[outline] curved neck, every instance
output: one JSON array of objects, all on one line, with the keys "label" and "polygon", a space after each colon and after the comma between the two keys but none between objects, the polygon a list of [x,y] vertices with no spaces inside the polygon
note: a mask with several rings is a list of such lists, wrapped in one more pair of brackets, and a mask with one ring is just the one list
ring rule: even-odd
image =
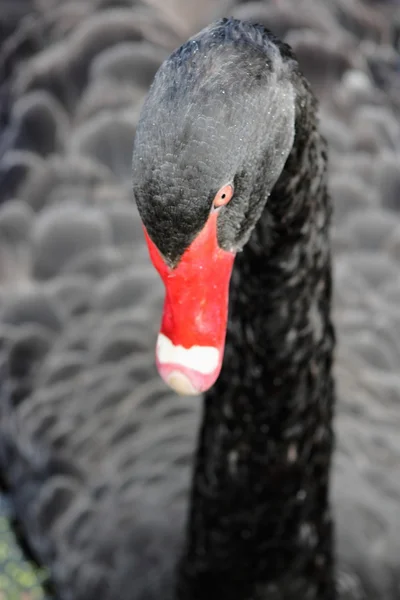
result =
[{"label": "curved neck", "polygon": [[259,600],[273,598],[289,600],[303,598],[330,600],[334,599],[332,529],[328,497],[329,474],[333,439],[332,429],[333,385],[331,372],[334,337],[330,319],[331,273],[328,232],[330,208],[326,187],[326,166],[325,147],[316,130],[312,97],[308,107],[299,109],[296,140],[289,159],[245,250],[237,258],[231,284],[230,316],[224,365],[218,382],[206,396],[194,475],[186,545],[179,572],[178,597],[182,599],[199,599]]}]

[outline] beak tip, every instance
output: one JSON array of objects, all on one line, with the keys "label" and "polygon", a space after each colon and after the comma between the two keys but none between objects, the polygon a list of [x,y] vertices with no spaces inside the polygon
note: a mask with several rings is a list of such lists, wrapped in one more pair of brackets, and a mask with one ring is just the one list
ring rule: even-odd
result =
[{"label": "beak tip", "polygon": [[158,338],[156,352],[156,365],[161,378],[175,391],[179,394],[185,396],[197,396],[208,390],[217,380],[221,367],[222,350],[215,347],[199,346],[193,346],[189,348],[173,344],[169,338],[160,332]]},{"label": "beak tip", "polygon": [[176,392],[180,395],[185,396],[194,396],[199,395],[203,392],[197,389],[186,375],[176,370],[170,373],[165,379],[166,383]]}]

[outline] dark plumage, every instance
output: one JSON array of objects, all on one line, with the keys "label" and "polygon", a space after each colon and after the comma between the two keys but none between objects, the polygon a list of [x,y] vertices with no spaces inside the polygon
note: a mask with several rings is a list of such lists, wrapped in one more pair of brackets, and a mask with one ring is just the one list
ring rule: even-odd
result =
[{"label": "dark plumage", "polygon": [[[330,320],[331,281],[328,230],[331,208],[327,193],[325,144],[317,132],[316,102],[297,69],[291,51],[262,28],[227,19],[209,28],[174,54],[158,73],[143,110],[134,151],[134,182],[140,213],[156,244],[172,262],[185,249],[184,235],[192,235],[204,213],[209,214],[210,200],[224,181],[235,181],[235,196],[218,218],[220,246],[244,249],[237,257],[230,292],[230,323],[223,369],[219,379],[205,399],[205,410],[196,464],[186,548],[182,561],[179,598],[270,598],[278,589],[284,598],[334,598],[332,523],[328,500],[332,434],[333,389],[332,376],[333,329]],[[165,98],[174,103],[174,115],[161,130],[157,110],[169,110]],[[197,146],[206,150],[198,168],[206,170],[192,177],[192,156],[198,155]],[[141,184],[160,191],[160,197],[145,196]],[[174,168],[164,169],[169,156],[175,156]],[[185,145],[173,153],[169,147],[177,141]],[[186,167],[196,187],[187,187]],[[216,102],[223,90],[228,97],[220,105]],[[192,84],[189,73],[200,73]],[[200,116],[202,127],[196,128],[198,109]],[[185,191],[180,198],[174,184]],[[158,133],[154,143],[152,123]],[[135,164],[144,165],[145,176]],[[163,180],[176,172],[172,182]]]},{"label": "dark plumage", "polygon": [[236,191],[234,197],[218,219],[218,241],[221,248],[240,250],[249,237],[251,225],[257,221],[267,198],[284,165],[293,141],[295,112],[294,89],[289,80],[296,77],[291,51],[273,38],[266,38],[262,27],[252,26],[248,32],[224,23],[193,38],[166,61],[157,74],[143,108],[136,135],[133,163],[134,194],[145,226],[159,249],[171,263],[175,263],[194,236],[202,228],[210,211],[213,197],[225,183],[232,182]]},{"label": "dark plumage", "polygon": [[[340,332],[337,413],[338,447],[333,464],[332,509],[328,500],[333,408],[330,246],[328,232],[331,208],[326,189],[326,154],[316,118],[317,105],[288,48],[261,27],[230,20],[213,25],[173,53],[158,74],[138,126],[134,162],[134,190],[143,221],[173,265],[207,218],[215,191],[231,176],[236,195],[219,213],[219,242],[239,249],[231,287],[231,315],[224,366],[216,386],[206,395],[186,531],[189,480],[201,402],[172,395],[155,373],[153,348],[162,305],[161,282],[147,265],[137,213],[126,183],[126,134],[119,143],[120,123],[136,128],[140,91],[133,95],[134,110],[126,112],[126,94],[115,80],[117,102],[82,103],[81,92],[91,90],[91,72],[110,90],[108,52],[117,41],[171,40],[173,29],[116,10],[108,33],[109,15],[101,15],[60,41],[58,53],[49,48],[17,75],[16,94],[42,86],[60,97],[75,130],[56,151],[63,154],[37,161],[17,189],[20,210],[0,213],[1,252],[0,329],[0,461],[21,527],[36,557],[49,567],[60,600],[145,600],[231,597],[235,599],[334,598],[336,585],[340,600],[396,600],[398,596],[399,483],[396,473],[400,452],[397,433],[399,392],[397,331],[400,323],[396,301],[395,273],[383,254],[370,261],[356,246],[362,236],[347,217],[355,207],[376,210],[387,196],[395,223],[395,161],[385,118],[370,123],[379,144],[360,137],[363,119],[351,126],[359,104],[379,105],[384,97],[352,71],[341,79],[324,110],[336,135],[331,167],[334,199],[344,196],[334,232],[337,243],[335,318]],[[395,252],[398,238],[395,227],[382,251]],[[384,163],[389,175],[383,192],[376,174]],[[100,71],[90,68],[94,55],[104,53]],[[334,54],[321,54],[318,63],[334,64]],[[337,552],[333,543],[332,510],[337,524]],[[366,244],[379,243],[366,230],[362,232]],[[229,101],[220,101],[221,86],[228,93]],[[39,152],[34,139],[25,152]],[[61,112],[49,111],[59,125]],[[341,72],[326,79],[330,87]],[[114,141],[107,154],[107,136]],[[370,333],[355,342],[360,331]],[[163,109],[169,96],[171,110]]]}]

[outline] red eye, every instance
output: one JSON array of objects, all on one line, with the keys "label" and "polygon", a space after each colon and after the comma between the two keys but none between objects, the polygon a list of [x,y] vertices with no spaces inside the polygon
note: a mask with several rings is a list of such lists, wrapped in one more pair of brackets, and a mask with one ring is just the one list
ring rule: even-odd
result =
[{"label": "red eye", "polygon": [[232,184],[227,184],[221,188],[215,196],[213,204],[215,208],[217,208],[225,205],[228,204],[231,199],[233,195],[234,191]]}]

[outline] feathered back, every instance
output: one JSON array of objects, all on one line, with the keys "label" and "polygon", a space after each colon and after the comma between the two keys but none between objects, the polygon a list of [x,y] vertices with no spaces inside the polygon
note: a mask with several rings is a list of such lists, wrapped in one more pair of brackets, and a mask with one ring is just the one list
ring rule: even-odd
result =
[{"label": "feathered back", "polygon": [[[131,145],[143,97],[158,65],[170,51],[207,22],[224,13],[264,23],[293,46],[303,70],[321,100],[321,128],[328,141],[330,153],[330,187],[334,202],[335,318],[339,339],[337,366],[339,401],[336,420],[338,442],[333,481],[333,498],[337,518],[342,597],[351,600],[364,597],[392,600],[398,597],[400,500],[398,431],[400,423],[400,278],[397,261],[400,257],[399,88],[398,52],[392,44],[399,9],[388,2],[376,6],[361,3],[296,1],[229,3],[161,1],[124,2],[43,0],[35,3],[6,2],[0,24],[7,37],[0,50],[5,79],[0,92],[2,127],[0,138],[0,464],[21,528],[37,558],[50,566],[59,598],[79,600],[171,598],[174,566],[179,551],[200,403],[173,396],[158,378],[154,367],[153,350],[163,293],[143,247],[141,227],[130,193]],[[6,577],[6,586],[19,592],[23,585]]]}]

